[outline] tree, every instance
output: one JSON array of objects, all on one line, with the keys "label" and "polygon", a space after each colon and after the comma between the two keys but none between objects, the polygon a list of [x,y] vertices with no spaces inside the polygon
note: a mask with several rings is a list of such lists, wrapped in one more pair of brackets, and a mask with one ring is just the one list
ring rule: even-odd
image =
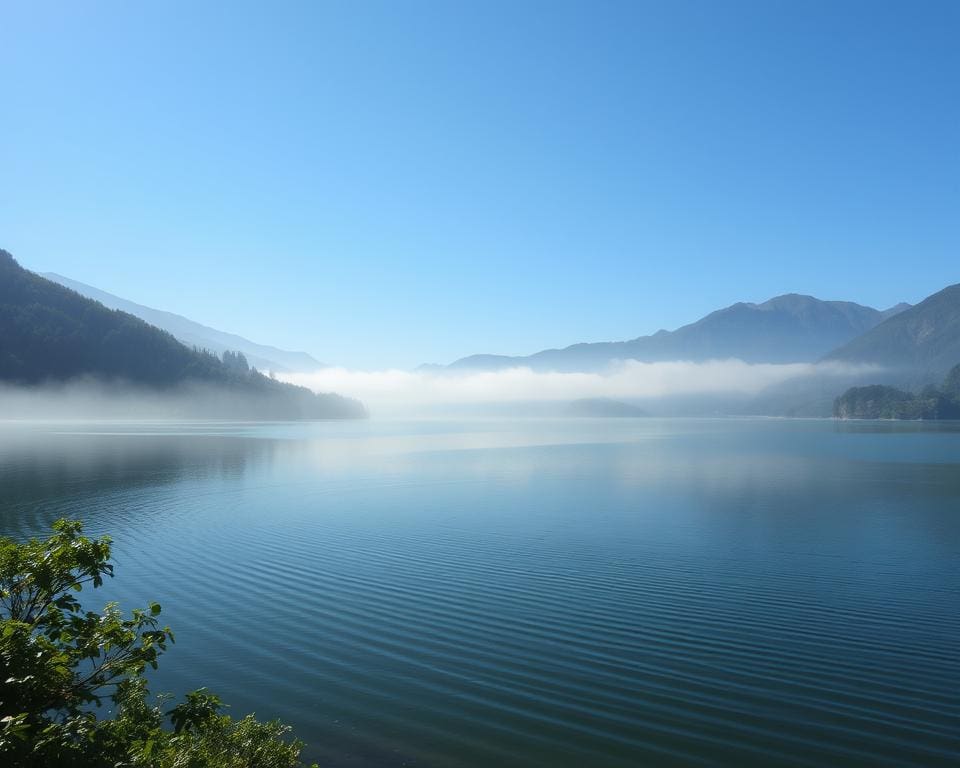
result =
[{"label": "tree", "polygon": [[250,371],[250,367],[246,358],[241,351],[234,352],[228,350],[223,352],[222,361],[226,368],[238,374],[245,374]]},{"label": "tree", "polygon": [[951,369],[947,376],[943,385],[944,392],[955,400],[960,402],[960,363]]},{"label": "tree", "polygon": [[[92,540],[82,535],[82,523],[59,519],[50,538],[19,543],[0,537],[0,764],[19,767],[110,768],[144,766],[158,768],[297,768],[302,743],[284,740],[290,729],[278,722],[262,723],[249,716],[239,720],[220,714],[222,701],[202,688],[187,694],[184,701],[164,713],[159,705],[150,706],[145,670],[156,667],[160,656],[175,639],[169,627],[159,625],[160,605],[153,603],[124,617],[116,604],[108,604],[102,612],[84,611],[76,595],[87,585],[97,588],[112,574],[110,538]],[[116,705],[114,719],[98,718],[95,711],[107,697]]]}]

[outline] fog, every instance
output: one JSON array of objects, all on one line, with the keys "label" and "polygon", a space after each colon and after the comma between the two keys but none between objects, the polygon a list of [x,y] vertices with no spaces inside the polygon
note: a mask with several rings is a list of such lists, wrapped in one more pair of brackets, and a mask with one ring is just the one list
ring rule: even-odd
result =
[{"label": "fog", "polygon": [[[334,392],[361,400],[375,418],[451,415],[558,415],[572,401],[585,398],[605,398],[638,404],[654,415],[725,413],[750,413],[774,415],[829,415],[832,400],[851,385],[879,381],[883,370],[875,366],[853,366],[841,363],[751,364],[736,360],[702,362],[618,362],[603,373],[543,373],[523,367],[491,372],[430,370],[409,371],[401,370],[362,371],[328,367],[311,373],[281,375],[282,379],[320,393]],[[184,385],[164,392],[128,384],[83,380],[37,387],[0,386],[0,419],[198,419],[279,420],[312,416],[291,406],[290,399],[271,399],[201,384]],[[341,400],[326,394],[334,407]],[[336,410],[319,417],[336,417]],[[815,407],[800,407],[815,402]]]},{"label": "fog", "polygon": [[826,389],[839,395],[850,382],[875,375],[881,370],[875,366],[856,366],[840,363],[750,364],[737,360],[718,360],[700,363],[679,361],[650,363],[622,361],[613,364],[603,373],[543,373],[523,367],[491,372],[417,371],[392,370],[360,371],[341,368],[326,368],[310,373],[282,375],[283,380],[319,391],[334,391],[362,400],[374,415],[425,415],[458,407],[474,411],[479,407],[515,403],[557,405],[583,398],[606,398],[638,402],[690,400],[713,396],[725,398],[750,398],[768,392],[788,383]]},{"label": "fog", "polygon": [[[169,419],[279,420],[316,417],[302,403],[301,393],[311,400],[315,397],[307,392],[258,393],[220,387],[202,383],[191,383],[161,390],[123,382],[104,382],[93,379],[82,379],[27,387],[0,384],[0,420]],[[332,395],[323,395],[319,400],[321,417],[339,418],[339,409],[352,404]]]}]

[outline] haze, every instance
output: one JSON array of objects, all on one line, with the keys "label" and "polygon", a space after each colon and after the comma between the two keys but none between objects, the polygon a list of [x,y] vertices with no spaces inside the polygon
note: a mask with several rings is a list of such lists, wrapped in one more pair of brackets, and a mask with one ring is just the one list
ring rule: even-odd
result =
[{"label": "haze", "polygon": [[789,381],[802,383],[814,377],[841,382],[850,377],[881,374],[881,368],[869,365],[854,366],[838,363],[748,364],[738,360],[719,360],[702,363],[685,362],[643,363],[631,360],[618,362],[602,373],[580,373],[536,372],[523,367],[497,371],[463,372],[438,372],[391,370],[368,372],[329,367],[312,373],[283,375],[285,380],[319,391],[345,392],[366,402],[377,416],[423,416],[437,413],[470,412],[469,406],[528,404],[562,404],[584,398],[611,398],[647,401],[692,396],[731,395],[752,396]]}]

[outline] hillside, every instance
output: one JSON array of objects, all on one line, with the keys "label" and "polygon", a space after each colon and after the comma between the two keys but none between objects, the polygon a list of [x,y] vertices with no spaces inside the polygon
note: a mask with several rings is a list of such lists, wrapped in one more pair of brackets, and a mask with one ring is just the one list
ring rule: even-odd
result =
[{"label": "hillside", "polygon": [[810,362],[878,325],[886,318],[898,314],[906,305],[899,305],[883,312],[850,302],[824,301],[808,296],[790,294],[773,298],[760,304],[739,303],[712,313],[697,321],[673,331],[662,330],[653,335],[622,342],[581,343],[561,349],[546,350],[526,357],[476,355],[451,363],[450,369],[500,369],[526,365],[536,370],[569,371],[593,371],[602,369],[612,361],[629,359],[647,362],[681,360],[696,361],[735,358],[751,363],[777,363]]},{"label": "hillside", "polygon": [[203,387],[208,395],[213,389],[224,396],[207,402],[218,402],[217,415],[257,418],[353,418],[365,415],[362,404],[336,395],[316,395],[306,389],[278,382],[235,363],[228,366],[212,354],[190,349],[168,334],[125,312],[109,309],[97,302],[21,268],[9,253],[0,249],[0,382],[28,387],[81,380],[97,380],[115,389],[120,384],[169,393],[178,389]]},{"label": "hillside", "polygon": [[154,326],[170,333],[186,346],[209,350],[219,355],[226,351],[238,351],[243,353],[251,365],[263,371],[290,372],[310,372],[324,365],[305,352],[290,351],[253,342],[238,335],[224,332],[204,325],[177,314],[141,305],[55,273],[44,273],[42,276],[96,301],[111,309],[117,309],[137,317]]},{"label": "hillside", "polygon": [[960,283],[939,291],[913,307],[887,319],[866,333],[830,353],[826,359],[839,361],[873,363],[890,369],[892,380],[902,380],[907,376],[910,381],[926,383],[939,380],[944,374],[960,361]]},{"label": "hillside", "polygon": [[894,419],[951,420],[960,419],[960,365],[956,365],[950,372],[940,387],[932,386],[925,387],[920,393],[914,394],[890,386],[874,385],[851,388],[835,400],[833,412],[837,419]]}]

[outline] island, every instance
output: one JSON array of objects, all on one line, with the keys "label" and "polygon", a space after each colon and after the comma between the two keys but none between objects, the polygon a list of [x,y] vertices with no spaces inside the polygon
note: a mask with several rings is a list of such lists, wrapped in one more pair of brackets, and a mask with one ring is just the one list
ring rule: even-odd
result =
[{"label": "island", "polygon": [[956,365],[949,373],[941,386],[928,386],[918,393],[913,393],[890,386],[875,385],[852,387],[835,400],[833,412],[835,418],[844,419],[931,420],[949,420],[960,419],[960,365]]}]

